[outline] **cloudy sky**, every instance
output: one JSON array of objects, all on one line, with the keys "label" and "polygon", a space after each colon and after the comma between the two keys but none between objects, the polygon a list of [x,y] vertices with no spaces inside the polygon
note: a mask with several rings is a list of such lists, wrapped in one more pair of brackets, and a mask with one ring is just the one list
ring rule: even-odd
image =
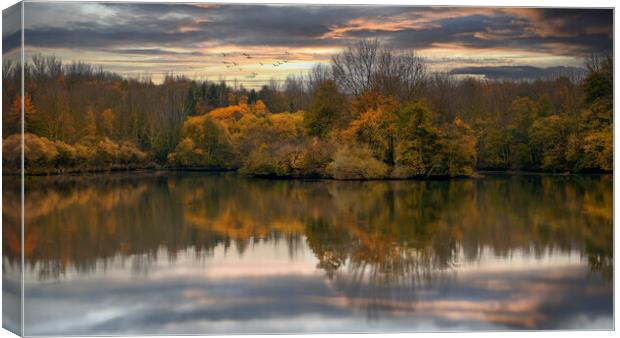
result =
[{"label": "cloudy sky", "polygon": [[[564,66],[580,66],[583,56],[600,52],[612,52],[613,11],[604,9],[562,9],[447,7],[267,5],[128,3],[25,3],[25,41],[28,56],[34,53],[53,54],[67,61],[78,60],[101,65],[105,68],[126,75],[151,74],[155,80],[170,71],[196,78],[237,80],[251,86],[266,82],[270,78],[282,78],[291,73],[302,73],[318,62],[327,62],[331,56],[353,41],[364,38],[377,38],[397,48],[415,49],[418,54],[427,57],[432,67],[447,70],[462,67],[534,66],[539,67]],[[19,43],[18,35],[5,31],[3,36],[5,52]]]}]

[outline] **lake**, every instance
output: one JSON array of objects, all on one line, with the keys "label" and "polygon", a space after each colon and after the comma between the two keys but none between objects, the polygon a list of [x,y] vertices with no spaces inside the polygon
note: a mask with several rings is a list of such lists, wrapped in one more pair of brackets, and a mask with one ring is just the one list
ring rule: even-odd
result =
[{"label": "lake", "polygon": [[[436,181],[380,181],[274,180],[245,178],[232,173],[176,172],[132,173],[26,178],[24,257],[25,335],[84,335],[348,332],[587,329],[613,329],[613,182],[611,176],[564,176],[487,174],[483,178]],[[11,189],[10,179],[5,176],[4,223],[5,250],[2,264],[6,274],[19,267],[19,246],[9,242],[19,236],[19,190]],[[16,290],[16,283],[5,280],[5,291]]]}]

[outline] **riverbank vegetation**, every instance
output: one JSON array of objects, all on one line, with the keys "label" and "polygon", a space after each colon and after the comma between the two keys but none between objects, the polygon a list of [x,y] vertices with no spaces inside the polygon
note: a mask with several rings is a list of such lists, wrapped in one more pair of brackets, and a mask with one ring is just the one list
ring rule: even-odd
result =
[{"label": "riverbank vegetation", "polygon": [[[169,74],[159,85],[147,78],[130,79],[81,63],[64,64],[54,57],[34,56],[25,66],[24,123],[25,166],[28,174],[136,168],[160,166],[220,170],[235,170],[248,175],[282,177],[329,177],[339,179],[421,178],[470,176],[477,170],[520,170],[550,172],[612,172],[613,60],[609,57],[592,57],[587,64],[589,74],[581,80],[567,76],[535,81],[493,81],[471,78],[458,78],[446,72],[431,71],[423,58],[387,47],[374,39],[352,45],[334,57],[329,65],[319,64],[304,76],[291,75],[282,83],[272,81],[257,91],[229,85],[225,82],[197,81]],[[19,171],[21,155],[20,121],[21,117],[20,65],[5,62],[3,76],[3,162],[6,172]]]}]

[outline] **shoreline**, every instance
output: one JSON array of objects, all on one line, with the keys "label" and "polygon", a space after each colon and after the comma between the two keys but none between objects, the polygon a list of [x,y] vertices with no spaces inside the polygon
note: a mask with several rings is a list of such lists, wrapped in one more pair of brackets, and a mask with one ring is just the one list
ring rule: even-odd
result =
[{"label": "shoreline", "polygon": [[[559,173],[531,171],[505,170],[476,170],[473,175],[452,177],[446,176],[424,177],[391,177],[368,179],[338,179],[327,176],[314,175],[302,176],[251,175],[241,173],[235,169],[226,169],[202,167],[170,167],[154,164],[119,168],[110,168],[104,169],[90,168],[83,170],[76,170],[50,171],[30,173],[25,173],[23,177],[59,177],[82,176],[90,176],[126,173],[148,173],[171,172],[211,173],[215,174],[234,173],[240,176],[257,179],[270,180],[323,180],[346,181],[404,181],[408,180],[415,181],[439,181],[469,179],[480,179],[486,176],[502,175],[513,176],[596,176],[614,175],[613,171],[609,172],[585,172],[577,173],[565,172]],[[2,176],[13,177],[20,176],[22,173],[3,170]]]}]

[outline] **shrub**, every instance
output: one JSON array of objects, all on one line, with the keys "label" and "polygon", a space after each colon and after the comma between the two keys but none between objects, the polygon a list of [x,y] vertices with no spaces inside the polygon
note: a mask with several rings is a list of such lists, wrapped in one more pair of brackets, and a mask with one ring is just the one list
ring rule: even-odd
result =
[{"label": "shrub", "polygon": [[96,154],[96,150],[94,146],[89,144],[78,143],[74,145],[75,150],[76,152],[75,161],[77,165],[88,165],[94,163]]},{"label": "shrub", "polygon": [[186,137],[182,139],[176,147],[174,152],[168,155],[168,161],[169,163],[181,166],[195,166],[199,164],[201,159],[200,152],[196,149],[192,140]]},{"label": "shrub", "polygon": [[21,161],[21,134],[12,134],[3,140],[3,165],[7,167],[14,168],[19,168]]},{"label": "shrub", "polygon": [[57,152],[58,150],[58,155],[56,159],[56,165],[60,167],[68,167],[72,166],[76,164],[77,152],[76,148],[73,146],[61,141],[56,141],[54,142]]},{"label": "shrub", "polygon": [[119,145],[107,138],[102,138],[96,145],[95,162],[98,164],[110,164],[118,162],[119,152]]},{"label": "shrub", "polygon": [[334,161],[327,166],[327,172],[334,178],[344,180],[367,179],[377,179],[385,177],[388,169],[386,165],[372,156],[372,152],[367,147],[356,147],[346,146],[338,150],[334,157]]},{"label": "shrub", "polygon": [[303,145],[300,151],[296,155],[291,164],[293,170],[302,176],[326,176],[326,167],[333,159],[335,149],[335,145],[329,142],[324,141],[317,137],[313,137]]},{"label": "shrub", "polygon": [[294,154],[294,148],[290,146],[279,147],[276,151],[271,151],[266,144],[263,144],[251,152],[249,157],[240,170],[241,173],[256,176],[277,176],[281,177],[290,176],[292,171],[291,164]]},{"label": "shrub", "polygon": [[25,165],[27,169],[37,168],[50,166],[54,161],[58,155],[58,152],[53,142],[46,138],[29,133],[24,133],[24,153]]},{"label": "shrub", "polygon": [[132,143],[128,141],[124,141],[120,143],[119,154],[119,159],[121,163],[126,164],[136,164],[144,161],[147,159],[147,155],[139,149]]}]

